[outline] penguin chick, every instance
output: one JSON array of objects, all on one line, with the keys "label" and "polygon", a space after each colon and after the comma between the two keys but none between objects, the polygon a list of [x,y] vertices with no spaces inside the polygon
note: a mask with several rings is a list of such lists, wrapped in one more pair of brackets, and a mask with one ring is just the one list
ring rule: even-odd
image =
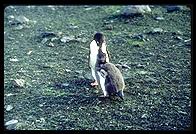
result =
[{"label": "penguin chick", "polygon": [[89,65],[90,69],[91,67],[91,72],[94,79],[94,82],[90,84],[92,85],[90,86],[94,86],[98,85],[98,75],[96,70],[97,60],[97,56],[100,49],[101,49],[102,52],[106,54],[106,62],[109,62],[109,57],[107,49],[105,40],[105,36],[101,33],[96,33],[94,36],[93,40],[90,44],[90,50]]},{"label": "penguin chick", "polygon": [[121,72],[120,71],[114,64],[110,63],[104,63],[106,64],[101,64],[99,69],[98,72],[100,84],[104,94],[104,96],[119,96],[122,100],[124,96],[124,95],[123,91],[125,87],[125,84],[124,79]]}]

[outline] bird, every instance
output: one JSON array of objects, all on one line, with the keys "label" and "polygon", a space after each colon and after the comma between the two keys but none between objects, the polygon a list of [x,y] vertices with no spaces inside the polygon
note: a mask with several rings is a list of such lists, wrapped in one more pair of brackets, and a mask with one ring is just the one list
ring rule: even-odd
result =
[{"label": "bird", "polygon": [[125,84],[123,76],[120,70],[112,63],[103,63],[105,64],[100,64],[100,66],[97,71],[100,84],[104,95],[102,96],[105,97],[117,96],[120,97],[123,101],[124,99],[124,95],[123,91],[125,87]]},{"label": "bird", "polygon": [[99,80],[98,76],[99,77],[96,70],[98,62],[97,61],[98,57],[98,53],[100,49],[106,56],[106,62],[109,62],[109,52],[108,52],[106,43],[105,36],[104,37],[103,33],[98,32],[94,35],[93,39],[90,44],[89,61],[89,66],[91,70],[91,73],[94,79],[94,80],[91,84],[91,86],[97,86],[99,85],[98,78]]}]

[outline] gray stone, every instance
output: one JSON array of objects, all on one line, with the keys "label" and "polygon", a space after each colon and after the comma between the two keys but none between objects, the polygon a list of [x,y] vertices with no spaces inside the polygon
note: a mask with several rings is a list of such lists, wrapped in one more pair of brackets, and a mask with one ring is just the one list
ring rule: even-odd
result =
[{"label": "gray stone", "polygon": [[13,80],[13,85],[17,87],[23,88],[25,84],[25,80],[21,79],[17,79]]},{"label": "gray stone", "polygon": [[13,109],[13,106],[11,105],[7,105],[5,109],[7,110],[5,111],[9,111]]},{"label": "gray stone", "polygon": [[161,28],[154,28],[152,32],[155,33],[159,33],[163,32],[163,29]]},{"label": "gray stone", "polygon": [[52,47],[56,46],[51,42],[46,46]]},{"label": "gray stone", "polygon": [[176,11],[181,11],[183,8],[183,6],[179,6],[175,5],[176,6],[171,5],[173,6],[166,6],[166,9],[168,13]]},{"label": "gray stone", "polygon": [[76,39],[72,36],[65,36],[61,38],[60,41],[64,43],[68,43],[67,42],[75,40]]},{"label": "gray stone", "polygon": [[129,5],[131,6],[127,6],[123,9],[122,14],[127,16],[131,15],[129,16],[133,16],[137,14],[142,14],[151,12],[151,10],[149,6],[147,5]]},{"label": "gray stone", "polygon": [[18,120],[13,119],[11,120],[6,122],[5,125],[6,126],[12,125],[18,123]]},{"label": "gray stone", "polygon": [[164,20],[164,18],[162,17],[156,17],[155,20]]},{"label": "gray stone", "polygon": [[19,16],[15,17],[16,21],[20,22],[21,23],[28,23],[30,20],[24,16]]}]

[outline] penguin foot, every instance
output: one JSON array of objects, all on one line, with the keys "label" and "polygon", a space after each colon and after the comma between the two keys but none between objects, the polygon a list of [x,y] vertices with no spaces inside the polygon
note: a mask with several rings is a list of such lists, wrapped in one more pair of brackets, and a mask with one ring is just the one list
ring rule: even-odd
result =
[{"label": "penguin foot", "polygon": [[92,83],[91,82],[91,86],[94,86],[92,87],[97,86],[98,86],[98,82],[96,81]]}]

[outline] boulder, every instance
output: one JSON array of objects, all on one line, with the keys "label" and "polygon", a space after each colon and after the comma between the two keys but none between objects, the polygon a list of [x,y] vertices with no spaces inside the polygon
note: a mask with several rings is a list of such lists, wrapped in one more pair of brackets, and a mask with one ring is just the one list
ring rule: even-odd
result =
[{"label": "boulder", "polygon": [[122,12],[123,15],[127,16],[142,15],[145,13],[147,13],[151,12],[151,10],[149,6],[147,5],[132,5],[125,7]]}]

